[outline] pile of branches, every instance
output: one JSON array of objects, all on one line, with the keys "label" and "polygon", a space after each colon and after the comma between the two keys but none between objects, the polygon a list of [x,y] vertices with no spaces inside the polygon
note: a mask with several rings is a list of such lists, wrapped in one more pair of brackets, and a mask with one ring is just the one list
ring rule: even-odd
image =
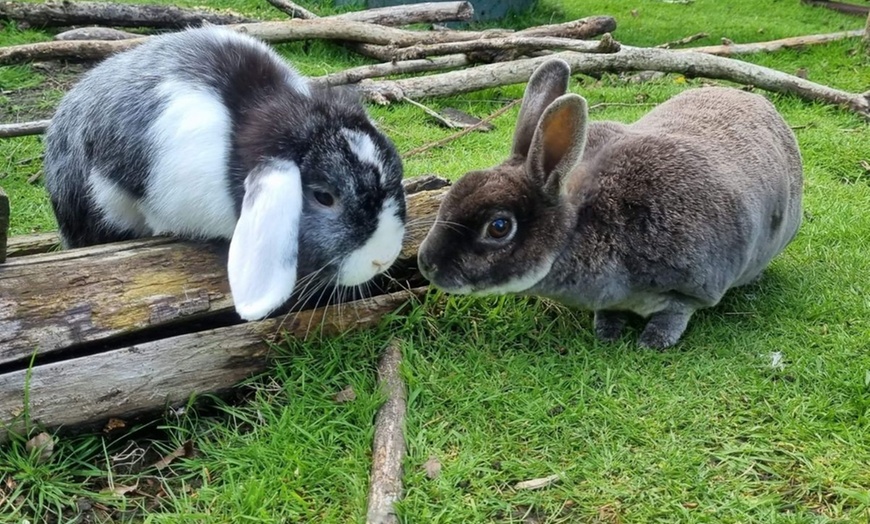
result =
[{"label": "pile of branches", "polygon": [[[58,33],[53,41],[0,48],[0,66],[52,60],[95,61],[143,43],[154,32],[217,23],[274,44],[302,40],[329,40],[378,62],[313,79],[329,85],[355,85],[366,100],[381,104],[430,97],[448,96],[492,87],[525,82],[537,66],[551,55],[567,60],[575,73],[592,74],[654,71],[735,82],[753,88],[795,95],[805,100],[833,104],[870,118],[870,93],[852,93],[825,86],[801,77],[731,58],[736,55],[812,45],[865,35],[864,29],[754,43],[724,42],[720,45],[675,49],[709,35],[699,34],[651,48],[623,46],[612,37],[617,24],[612,16],[593,16],[560,24],[544,25],[516,31],[498,29],[481,31],[448,29],[439,23],[471,20],[474,8],[467,2],[439,2],[405,5],[320,17],[288,0],[264,0],[284,13],[281,20],[257,21],[233,12],[160,6],[63,1],[39,4],[19,2],[0,2],[0,18],[30,27],[78,28]],[[48,121],[0,125],[0,137],[42,133]],[[400,28],[409,24],[430,24],[426,30]],[[118,27],[137,28],[138,33],[123,31]]]}]

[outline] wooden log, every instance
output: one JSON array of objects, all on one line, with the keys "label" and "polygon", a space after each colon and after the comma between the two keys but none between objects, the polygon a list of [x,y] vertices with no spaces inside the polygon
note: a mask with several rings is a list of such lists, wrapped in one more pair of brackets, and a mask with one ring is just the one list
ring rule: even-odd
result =
[{"label": "wooden log", "polygon": [[[469,21],[473,16],[473,7],[471,3],[466,1],[454,1],[452,2],[427,2],[403,5],[399,5],[355,11],[333,16],[348,20],[370,23],[395,27],[419,23],[441,23],[451,21]],[[268,0],[272,5],[294,18],[311,19],[320,17],[296,4],[282,0]]]},{"label": "wooden log", "polygon": [[26,24],[33,27],[59,27],[91,24],[122,27],[145,27],[178,29],[190,26],[199,26],[204,22],[221,25],[248,22],[255,20],[236,13],[215,11],[206,9],[189,9],[166,5],[141,5],[106,2],[72,2],[68,1],[36,3],[4,1],[0,3],[0,18]]},{"label": "wooden log", "polygon": [[0,138],[6,138],[41,134],[45,132],[50,121],[51,120],[40,120],[38,121],[4,124],[0,124]]},{"label": "wooden log", "polygon": [[[234,312],[226,276],[226,249],[222,245],[175,241],[166,237],[116,243],[39,255],[12,258],[0,267],[0,365],[25,362],[35,353],[39,359],[61,353],[66,355],[147,330],[170,327],[223,315],[225,323],[240,322]],[[415,265],[416,251],[437,211],[444,189],[408,195],[408,220],[415,225],[408,230],[398,264]]]},{"label": "wooden log", "polygon": [[8,257],[18,257],[46,253],[58,249],[60,245],[60,239],[57,232],[45,232],[32,234],[12,236],[8,238],[6,252]]},{"label": "wooden log", "polygon": [[842,32],[801,36],[762,42],[708,46],[678,49],[674,52],[690,52],[710,54],[718,56],[732,56],[736,55],[778,51],[783,49],[804,47],[810,45],[817,45],[852,38],[859,38],[864,34],[864,30],[853,30]]},{"label": "wooden log", "polygon": [[287,14],[292,18],[309,19],[314,19],[319,17],[312,12],[295,3],[288,0],[267,0],[269,4]]},{"label": "wooden log", "polygon": [[110,417],[128,418],[158,411],[169,405],[185,401],[191,396],[225,391],[245,378],[268,369],[268,340],[274,339],[279,330],[294,337],[325,336],[376,325],[384,316],[424,293],[426,288],[417,288],[348,303],[301,312],[287,320],[279,318],[171,337],[62,361],[37,365],[29,372],[25,369],[0,374],[0,441],[6,440],[7,431],[21,432],[36,426],[52,429],[65,426],[88,430],[100,426]]},{"label": "wooden log", "polygon": [[55,35],[53,40],[59,41],[80,40],[124,40],[142,37],[144,35],[119,30],[106,27],[83,27],[62,32]]},{"label": "wooden log", "polygon": [[8,197],[1,186],[0,188],[0,263],[4,263],[7,256],[7,246],[8,232],[10,217],[10,209]]},{"label": "wooden log", "polygon": [[395,514],[394,505],[402,497],[402,468],[406,450],[404,435],[404,426],[407,398],[407,389],[400,375],[402,356],[399,341],[394,339],[388,345],[378,365],[378,379],[379,387],[387,399],[376,414],[367,514],[366,524],[398,524],[399,520]]},{"label": "wooden log", "polygon": [[[517,35],[507,37],[423,45],[417,45],[396,50],[393,54],[393,61],[415,60],[430,57],[445,55],[500,51],[516,51],[526,53],[530,51],[545,50],[572,50],[578,52],[603,53],[613,53],[619,50],[620,44],[609,37],[609,33],[599,41],[583,40],[555,37],[541,37]],[[515,58],[515,53],[508,56]]]}]

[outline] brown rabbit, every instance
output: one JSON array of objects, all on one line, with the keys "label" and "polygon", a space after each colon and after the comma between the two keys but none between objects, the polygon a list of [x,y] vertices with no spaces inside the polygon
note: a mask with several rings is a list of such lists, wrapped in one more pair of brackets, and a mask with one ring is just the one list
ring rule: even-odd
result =
[{"label": "brown rabbit", "polygon": [[563,60],[553,59],[541,64],[529,81],[517,124],[511,157],[496,167],[463,175],[445,196],[434,225],[419,250],[419,269],[436,286],[448,292],[481,295],[512,293],[541,296],[593,311],[596,336],[609,341],[620,337],[630,312],[649,318],[639,344],[662,349],[677,343],[695,309],[716,305],[728,289],[754,281],[795,236],[801,223],[802,159],[794,135],[771,103],[761,96],[729,88],[712,87],[688,90],[662,104],[632,125],[588,121],[586,100],[566,92],[571,69]]}]

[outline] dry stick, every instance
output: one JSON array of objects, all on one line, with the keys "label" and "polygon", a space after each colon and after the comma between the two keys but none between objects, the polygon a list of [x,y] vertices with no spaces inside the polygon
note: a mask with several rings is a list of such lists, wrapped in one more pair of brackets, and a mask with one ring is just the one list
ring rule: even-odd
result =
[{"label": "dry stick", "polygon": [[655,46],[657,48],[670,49],[676,46],[683,45],[705,38],[709,37],[709,33],[701,32],[680,39],[675,41],[665,43]]},{"label": "dry stick", "polygon": [[96,2],[64,2],[27,3],[23,2],[0,2],[0,19],[7,19],[39,27],[53,27],[91,24],[124,27],[180,28],[202,25],[203,21],[221,25],[247,22],[254,20],[236,13],[199,9],[188,9],[171,6],[139,5]]},{"label": "dry stick", "polygon": [[865,48],[865,52],[870,56],[870,14],[868,14],[863,36],[862,41]]},{"label": "dry stick", "polygon": [[302,7],[295,3],[288,0],[267,0],[271,5],[294,18],[305,19],[311,19],[318,18],[318,16],[312,12]]},{"label": "dry stick", "polygon": [[143,35],[105,27],[83,27],[62,32],[55,35],[53,40],[65,41],[72,40],[99,40],[103,41],[110,40],[123,40],[135,38],[141,38]]},{"label": "dry stick", "polygon": [[406,449],[403,432],[407,397],[406,387],[400,376],[400,368],[402,360],[401,349],[398,340],[392,340],[388,345],[378,365],[378,385],[388,398],[378,411],[375,421],[371,478],[368,499],[367,524],[397,524],[398,520],[392,505],[402,497],[402,466]]},{"label": "dry stick", "polygon": [[394,52],[393,58],[397,61],[419,59],[424,57],[483,51],[500,51],[509,50],[532,51],[548,49],[570,50],[579,52],[602,53],[608,53],[617,52],[620,48],[620,44],[612,39],[609,33],[605,33],[604,37],[599,41],[578,40],[555,37],[541,37],[515,36],[468,41],[415,46],[399,49]]},{"label": "dry stick", "polygon": [[645,71],[650,70],[723,80],[750,85],[773,92],[793,94],[805,100],[844,106],[865,117],[870,117],[870,93],[858,94],[838,90],[765,67],[737,60],[706,54],[666,50],[623,47],[619,53],[601,54],[563,52],[544,57],[518,60],[503,63],[489,64],[463,70],[421,77],[397,80],[360,82],[359,89],[366,98],[381,104],[407,97],[415,99],[458,94],[504,85],[526,82],[532,73],[542,62],[554,57],[566,59],[574,73],[586,73]]},{"label": "dry stick", "polygon": [[402,156],[406,159],[434,148],[442,146],[463,136],[481,127],[502,115],[522,101],[518,99],[512,101],[475,124],[448,136],[438,140],[410,150]]},{"label": "dry stick", "polygon": [[7,124],[0,124],[0,138],[5,138],[41,134],[45,132],[45,130],[50,122],[50,120],[42,120],[37,121]]},{"label": "dry stick", "polygon": [[464,67],[473,63],[464,53],[458,55],[440,56],[429,59],[411,60],[361,66],[319,77],[311,78],[316,82],[331,86],[357,83],[363,79],[384,77],[394,75],[434,71],[440,71]]},{"label": "dry stick", "polygon": [[[400,26],[418,23],[438,23],[450,21],[461,21],[470,20],[473,15],[473,7],[468,1],[454,1],[452,2],[431,2],[393,6],[350,12],[339,15],[342,19],[391,26]],[[294,16],[289,7],[285,10],[277,5],[285,0],[267,0],[269,3],[296,18],[312,19],[319,18],[316,14],[301,8],[306,14],[302,16]]]},{"label": "dry stick", "polygon": [[764,42],[710,46],[680,49],[674,52],[690,52],[710,54],[720,56],[726,56],[764,52],[774,52],[782,49],[821,44],[852,38],[860,38],[864,33],[863,29],[826,34],[821,34],[792,37]]}]

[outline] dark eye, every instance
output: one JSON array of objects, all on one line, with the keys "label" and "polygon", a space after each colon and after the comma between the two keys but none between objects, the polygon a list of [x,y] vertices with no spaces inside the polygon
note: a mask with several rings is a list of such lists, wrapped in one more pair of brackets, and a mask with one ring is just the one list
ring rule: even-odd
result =
[{"label": "dark eye", "polygon": [[494,239],[502,239],[510,233],[512,224],[510,219],[501,217],[499,217],[491,221],[488,226],[486,231],[488,236]]},{"label": "dark eye", "polygon": [[332,207],[335,202],[333,195],[327,192],[315,191],[313,195],[317,202],[325,207]]}]

